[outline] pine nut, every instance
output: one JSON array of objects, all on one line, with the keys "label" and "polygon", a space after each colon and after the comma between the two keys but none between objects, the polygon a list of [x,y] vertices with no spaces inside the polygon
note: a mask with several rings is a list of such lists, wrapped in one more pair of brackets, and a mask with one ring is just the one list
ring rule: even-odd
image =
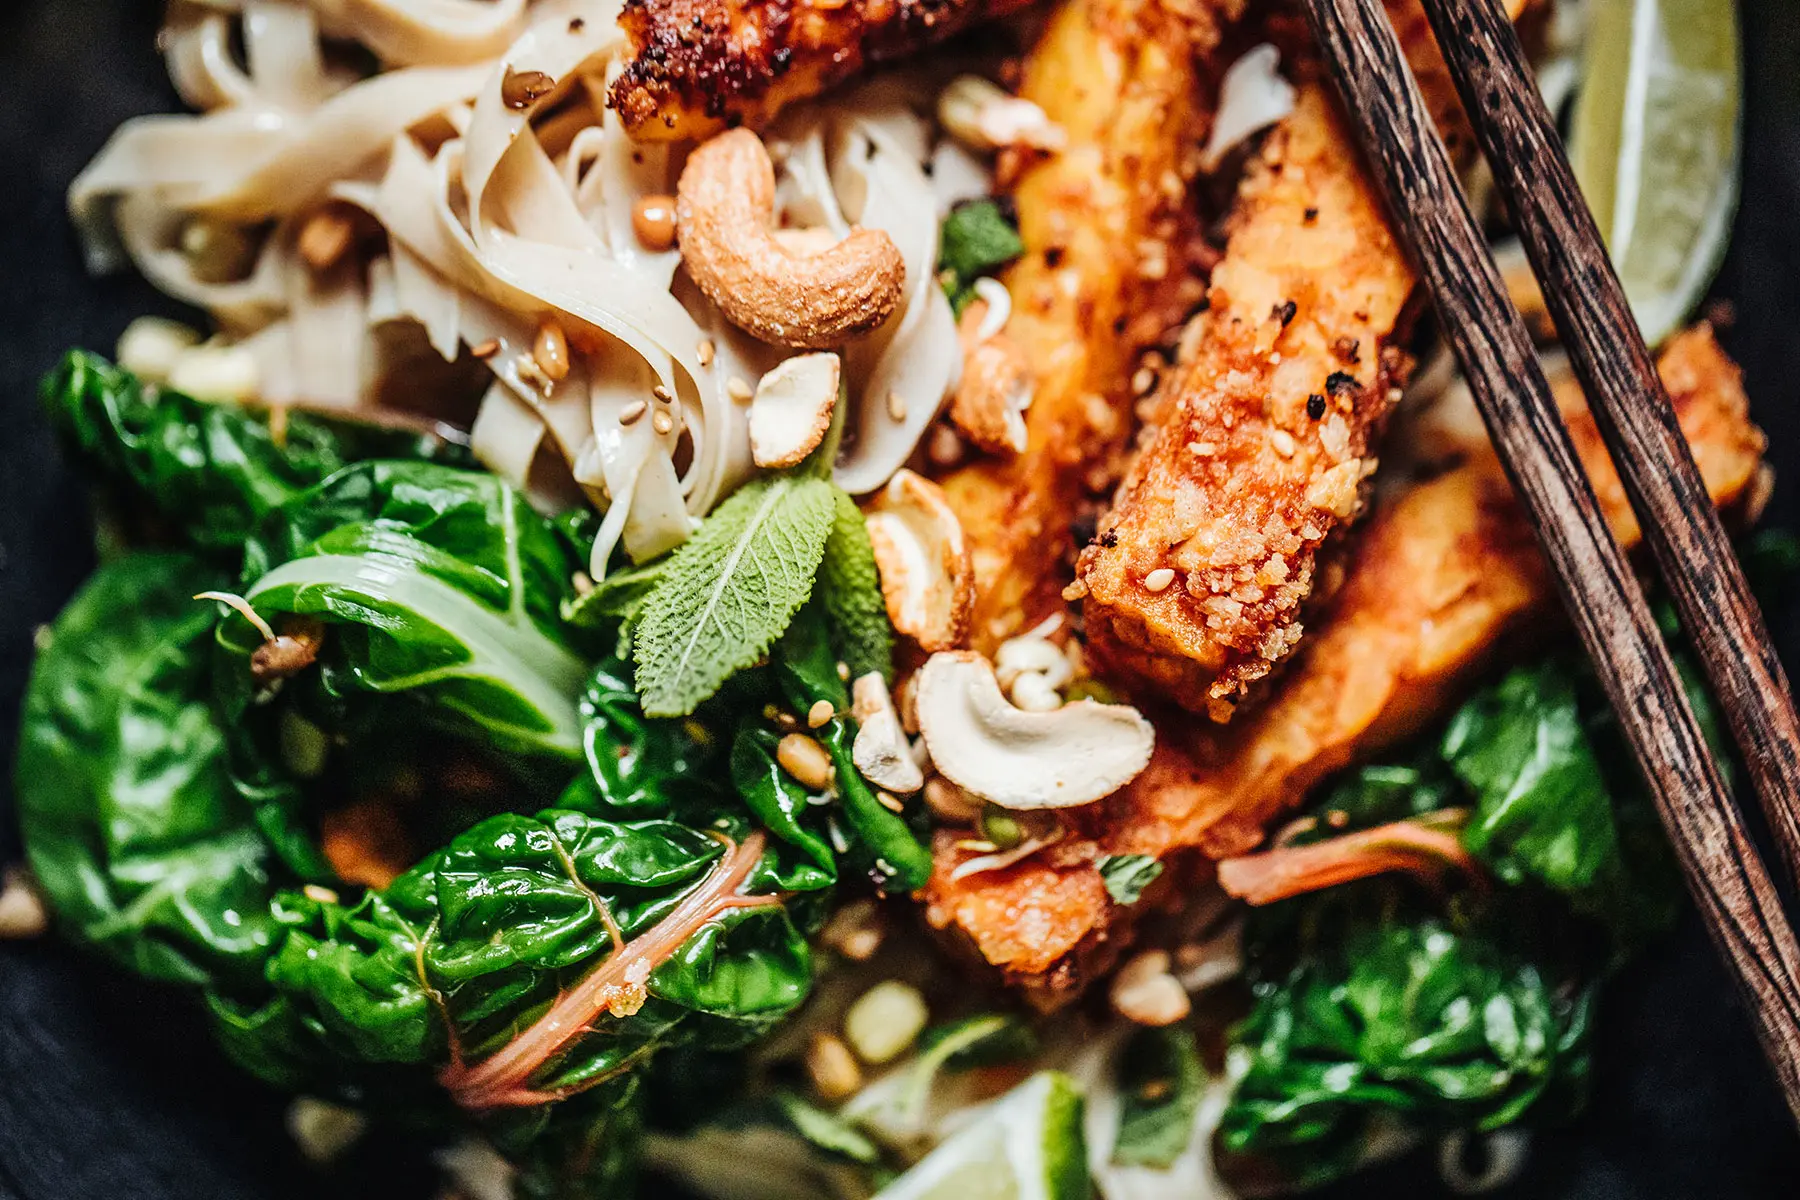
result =
[{"label": "pine nut", "polygon": [[819,1033],[813,1037],[808,1047],[805,1060],[809,1078],[820,1097],[829,1101],[844,1100],[861,1088],[863,1080],[862,1071],[848,1045],[840,1037],[827,1033]]},{"label": "pine nut", "polygon": [[117,345],[116,354],[119,365],[149,384],[166,382],[181,354],[197,345],[201,340],[198,331],[180,323],[156,317],[143,317],[135,320],[126,328]]},{"label": "pine nut", "polygon": [[297,249],[300,256],[314,272],[325,272],[337,265],[351,249],[355,238],[355,228],[351,220],[342,212],[329,207],[312,215],[302,227],[297,240]]},{"label": "pine nut", "polygon": [[804,734],[790,733],[783,737],[777,747],[777,761],[794,779],[811,790],[822,791],[832,783],[833,767],[830,757],[818,741]]},{"label": "pine nut", "polygon": [[891,1061],[906,1051],[924,1028],[929,1018],[929,1011],[923,996],[915,987],[897,980],[888,980],[875,985],[854,1002],[845,1014],[845,1038],[862,1060],[875,1066]]},{"label": "pine nut", "polygon": [[1170,1025],[1185,1018],[1191,1010],[1191,1001],[1186,991],[1170,972],[1170,956],[1163,950],[1151,950],[1139,954],[1126,964],[1115,977],[1110,992],[1111,1005],[1119,1015],[1137,1024],[1156,1027]]},{"label": "pine nut", "polygon": [[12,867],[5,871],[3,882],[0,886],[0,940],[20,940],[42,936],[48,929],[48,914],[43,900],[24,868]]},{"label": "pine nut", "polygon": [[664,252],[674,247],[676,240],[676,205],[672,195],[655,194],[639,198],[634,204],[632,212],[632,228],[641,245],[654,252]]},{"label": "pine nut", "polygon": [[571,368],[569,349],[566,337],[560,325],[554,320],[547,318],[539,325],[533,345],[533,357],[545,376],[554,383],[559,383],[568,377]]}]

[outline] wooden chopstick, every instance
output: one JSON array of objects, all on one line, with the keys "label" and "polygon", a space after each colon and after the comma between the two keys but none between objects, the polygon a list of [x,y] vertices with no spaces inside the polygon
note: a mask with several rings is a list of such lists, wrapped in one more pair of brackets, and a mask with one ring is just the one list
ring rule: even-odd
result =
[{"label": "wooden chopstick", "polygon": [[1493,0],[1424,0],[1425,8],[1539,280],[1543,294],[1665,583],[1727,717],[1791,879],[1800,885],[1800,723],[1780,660],[1684,437],[1661,379],[1558,138],[1554,121],[1535,86],[1514,28]]},{"label": "wooden chopstick", "polygon": [[[1532,521],[1571,617],[1625,731],[1714,941],[1734,969],[1790,1108],[1800,1121],[1800,946],[1705,742],[1642,593],[1599,508],[1558,411],[1522,318],[1513,305],[1378,0],[1306,0],[1311,25],[1383,190],[1398,233],[1411,249],[1505,468]],[[1722,616],[1705,605],[1738,602],[1755,612],[1721,531],[1713,542],[1693,529],[1716,524],[1703,486],[1686,491],[1676,459],[1698,478],[1655,371],[1604,381],[1586,375],[1616,362],[1597,345],[1634,341],[1646,365],[1649,359],[1621,298],[1611,307],[1573,295],[1613,276],[1594,226],[1540,217],[1535,259],[1560,259],[1566,269],[1546,276],[1544,292],[1587,321],[1584,347],[1569,346],[1619,469],[1650,537],[1660,521],[1678,523],[1680,531],[1660,534],[1672,544],[1671,582],[1690,573],[1680,554],[1707,553],[1698,566],[1736,582],[1685,585],[1684,618],[1692,630]],[[1543,159],[1565,163],[1509,23],[1492,0],[1426,0],[1441,40],[1472,39],[1445,50],[1497,173],[1515,183],[1514,212],[1534,206],[1549,177]],[[1484,128],[1497,112],[1523,113],[1535,106],[1543,121],[1514,123],[1504,134]],[[1754,687],[1775,688],[1781,681],[1771,653],[1747,673]],[[1585,214],[1571,178],[1564,198]],[[1733,728],[1761,729],[1741,713]],[[1657,425],[1668,461],[1653,456],[1658,437]],[[1727,680],[1743,678],[1720,664]]]}]

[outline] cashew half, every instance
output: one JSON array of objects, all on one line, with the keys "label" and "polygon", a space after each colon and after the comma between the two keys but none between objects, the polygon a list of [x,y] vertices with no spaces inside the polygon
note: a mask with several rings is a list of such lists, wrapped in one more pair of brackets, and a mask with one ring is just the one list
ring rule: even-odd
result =
[{"label": "cashew half", "polygon": [[935,653],[918,673],[918,710],[922,733],[936,769],[949,780],[997,805],[1016,810],[1063,808],[1091,803],[1117,791],[1147,767],[1154,747],[1154,727],[1133,707],[1079,700],[1049,712],[1025,712],[1006,701],[989,660],[970,652]]},{"label": "cashew half", "polygon": [[858,722],[858,731],[852,747],[852,760],[859,773],[876,786],[901,794],[916,792],[924,786],[924,775],[903,732],[885,680],[878,672],[857,677],[853,685],[853,714]]},{"label": "cashew half", "polygon": [[965,642],[972,619],[974,592],[973,564],[963,531],[941,488],[908,469],[901,469],[889,480],[866,521],[878,568],[886,609],[895,629],[910,637],[928,652],[952,649]]},{"label": "cashew half", "polygon": [[841,367],[839,357],[835,353],[817,352],[789,357],[765,374],[757,385],[748,415],[748,435],[754,463],[764,468],[787,468],[799,464],[820,444],[829,429],[840,390]]},{"label": "cashew half", "polygon": [[895,311],[905,287],[905,265],[892,239],[883,230],[859,229],[822,252],[804,253],[788,249],[772,230],[776,194],[772,161],[757,135],[741,128],[714,137],[691,153],[678,185],[677,230],[683,262],[694,281],[731,322],[764,342],[804,349],[830,348],[877,327]]},{"label": "cashew half", "polygon": [[1028,430],[1022,413],[1030,406],[1035,380],[1021,349],[1002,332],[984,335],[990,305],[979,299],[969,305],[959,323],[959,334],[964,354],[964,369],[949,408],[950,422],[972,442],[989,453],[1016,454],[1023,452],[1028,444]]}]

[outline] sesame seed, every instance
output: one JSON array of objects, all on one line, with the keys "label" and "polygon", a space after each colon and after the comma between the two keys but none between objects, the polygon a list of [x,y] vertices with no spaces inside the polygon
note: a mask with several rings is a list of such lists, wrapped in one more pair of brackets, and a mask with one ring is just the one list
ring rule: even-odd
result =
[{"label": "sesame seed", "polygon": [[1296,452],[1297,446],[1292,436],[1285,430],[1277,429],[1271,433],[1270,438],[1271,445],[1276,452],[1283,457],[1290,457]]},{"label": "sesame seed", "polygon": [[754,391],[750,384],[740,377],[732,376],[727,383],[727,393],[732,400],[741,403],[749,402],[754,397]]},{"label": "sesame seed", "polygon": [[649,406],[642,400],[636,400],[627,405],[619,414],[619,423],[624,426],[629,426],[642,418]]},{"label": "sesame seed", "polygon": [[657,434],[666,436],[672,432],[675,425],[673,417],[665,411],[657,411],[652,418],[653,428]]},{"label": "sesame seed", "polygon": [[819,700],[812,705],[808,712],[807,721],[810,728],[817,729],[822,727],[831,721],[835,715],[834,707],[829,700]]},{"label": "sesame seed", "polygon": [[487,360],[495,356],[500,351],[500,344],[498,340],[490,338],[474,346],[470,350],[471,356],[479,360]]},{"label": "sesame seed", "polygon": [[1149,572],[1143,579],[1143,584],[1146,589],[1152,592],[1160,592],[1167,589],[1174,582],[1175,572],[1172,568],[1162,567]]},{"label": "sesame seed", "polygon": [[1138,369],[1132,377],[1131,384],[1134,393],[1140,396],[1147,394],[1153,389],[1156,383],[1156,372],[1146,365]]},{"label": "sesame seed", "polygon": [[709,369],[714,361],[715,351],[715,343],[710,339],[701,339],[696,348],[696,353],[698,364],[702,369]]},{"label": "sesame seed", "polygon": [[904,812],[904,805],[897,797],[882,789],[876,793],[878,801],[882,806],[892,812],[899,814]]},{"label": "sesame seed", "polygon": [[666,386],[659,384],[652,388],[652,394],[655,399],[664,403],[673,403],[673,397]]},{"label": "sesame seed", "polygon": [[890,391],[887,396],[887,409],[891,418],[896,421],[905,421],[907,414],[907,406],[904,398],[898,391]]}]

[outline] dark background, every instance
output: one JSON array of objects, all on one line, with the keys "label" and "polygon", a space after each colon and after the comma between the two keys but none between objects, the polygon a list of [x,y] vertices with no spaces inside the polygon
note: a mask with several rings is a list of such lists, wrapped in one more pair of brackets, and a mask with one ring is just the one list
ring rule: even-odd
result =
[{"label": "dark background", "polygon": [[[212,1048],[184,997],[141,985],[54,942],[0,943],[0,1200],[253,1200],[431,1196],[436,1182],[413,1149],[388,1143],[358,1150],[329,1177],[303,1164],[281,1126],[284,1101],[235,1073]],[[139,113],[176,107],[152,43],[162,5],[154,0],[0,0],[0,395],[0,745],[8,758],[35,627],[51,619],[91,564],[91,537],[84,499],[35,413],[35,382],[64,347],[80,344],[108,352],[132,315],[169,307],[136,278],[86,279],[62,208],[65,187],[120,121]],[[1527,1176],[1505,1195],[1540,1198],[1790,1199],[1800,1193],[1800,1144],[1727,981],[1694,919],[1610,989],[1601,1015],[1598,1093],[1587,1117],[1570,1129],[1538,1136]],[[1767,522],[1800,529],[1800,381],[1800,5],[1791,0],[1743,0],[1748,108],[1743,206],[1716,293],[1736,314],[1723,339],[1740,362],[1781,478]],[[1427,1164],[1414,1161],[1363,1176],[1332,1196],[1429,1196],[1441,1190]],[[1800,608],[1770,615],[1790,664],[1800,647]],[[0,783],[0,862],[18,853],[9,786]]]}]

